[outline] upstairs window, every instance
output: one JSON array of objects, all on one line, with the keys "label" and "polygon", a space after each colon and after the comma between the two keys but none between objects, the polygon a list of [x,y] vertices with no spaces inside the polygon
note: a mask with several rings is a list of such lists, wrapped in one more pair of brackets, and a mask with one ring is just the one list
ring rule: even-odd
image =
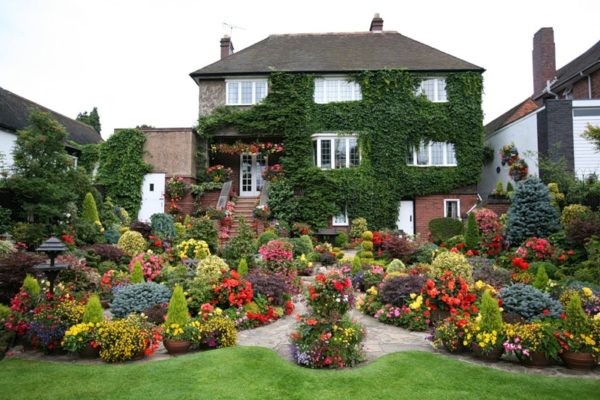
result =
[{"label": "upstairs window", "polygon": [[407,156],[407,165],[418,166],[457,166],[457,162],[453,143],[439,142],[430,142],[428,143],[421,143],[418,148],[409,148]]},{"label": "upstairs window", "polygon": [[362,95],[359,83],[350,81],[342,77],[337,77],[335,78],[319,78],[315,79],[314,99],[315,103],[323,104],[333,102],[353,101],[362,100]]},{"label": "upstairs window", "polygon": [[360,157],[357,136],[338,136],[333,133],[325,133],[323,134],[317,134],[312,136],[313,144],[313,156],[314,164],[322,169],[348,168],[360,165]]},{"label": "upstairs window", "polygon": [[241,80],[226,80],[226,105],[251,105],[259,103],[267,96],[268,86],[267,79],[245,79]]},{"label": "upstairs window", "polygon": [[441,77],[435,78],[426,78],[421,81],[420,85],[415,94],[418,96],[423,95],[427,97],[427,99],[433,102],[447,102],[446,85],[445,78]]}]

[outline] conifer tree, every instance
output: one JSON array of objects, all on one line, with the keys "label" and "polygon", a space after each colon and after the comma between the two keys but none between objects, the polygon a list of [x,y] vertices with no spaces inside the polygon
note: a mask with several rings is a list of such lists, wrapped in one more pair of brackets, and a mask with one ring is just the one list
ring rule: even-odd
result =
[{"label": "conifer tree", "polygon": [[468,216],[467,227],[465,237],[465,242],[467,249],[473,250],[477,248],[479,244],[480,240],[480,236],[479,229],[476,218],[474,212],[470,212]]},{"label": "conifer tree", "polygon": [[96,222],[99,222],[99,216],[95,200],[92,193],[88,192],[84,199],[82,211],[82,219],[87,222],[91,224],[96,224]]},{"label": "conifer tree", "polygon": [[183,290],[181,286],[177,285],[174,290],[169,303],[166,320],[166,325],[169,326],[172,324],[177,324],[180,326],[186,325],[190,317],[186,299]]},{"label": "conifer tree", "polygon": [[82,321],[84,323],[99,323],[103,321],[103,312],[99,297],[95,294],[90,296],[86,305]]},{"label": "conifer tree", "polygon": [[138,259],[133,266],[133,270],[130,277],[130,280],[132,284],[139,283],[143,283],[144,281],[144,277],[141,263]]}]

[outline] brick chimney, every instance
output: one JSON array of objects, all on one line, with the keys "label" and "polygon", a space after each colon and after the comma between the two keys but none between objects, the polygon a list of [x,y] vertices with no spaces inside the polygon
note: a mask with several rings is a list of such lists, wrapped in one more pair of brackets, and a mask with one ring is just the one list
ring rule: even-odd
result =
[{"label": "brick chimney", "polygon": [[369,31],[372,32],[382,32],[383,30],[383,20],[380,16],[379,13],[376,13],[373,18],[370,27]]},{"label": "brick chimney", "polygon": [[228,35],[224,35],[224,37],[220,40],[221,58],[222,59],[234,53],[234,48],[231,39]]},{"label": "brick chimney", "polygon": [[555,47],[553,29],[552,27],[541,28],[533,37],[532,65],[533,65],[533,93],[534,97],[542,93],[547,84],[547,81],[553,82],[556,74]]}]

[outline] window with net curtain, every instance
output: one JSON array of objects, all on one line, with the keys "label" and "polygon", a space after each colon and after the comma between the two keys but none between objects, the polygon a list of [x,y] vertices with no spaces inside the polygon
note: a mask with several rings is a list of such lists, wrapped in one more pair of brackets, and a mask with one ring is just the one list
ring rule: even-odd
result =
[{"label": "window with net curtain", "polygon": [[410,146],[407,151],[407,165],[420,166],[457,166],[454,144],[445,142],[423,142],[418,146]]},{"label": "window with net curtain", "polygon": [[333,102],[353,101],[362,100],[362,95],[360,85],[355,82],[349,81],[344,77],[332,77],[328,78],[317,78],[313,81],[315,86],[314,93],[314,99],[315,103],[322,104]]},{"label": "window with net curtain", "polygon": [[445,77],[429,77],[423,79],[420,84],[416,91],[415,95],[423,95],[429,100],[433,102],[447,102],[446,84]]},{"label": "window with net curtain", "polygon": [[241,79],[237,80],[226,80],[226,105],[251,105],[259,103],[267,96],[268,88],[268,83],[267,79]]},{"label": "window with net curtain", "polygon": [[357,167],[360,163],[360,154],[357,136],[353,135],[338,136],[334,133],[324,133],[322,134],[316,134],[312,136],[313,144],[313,155],[314,165],[322,169],[335,169]]}]

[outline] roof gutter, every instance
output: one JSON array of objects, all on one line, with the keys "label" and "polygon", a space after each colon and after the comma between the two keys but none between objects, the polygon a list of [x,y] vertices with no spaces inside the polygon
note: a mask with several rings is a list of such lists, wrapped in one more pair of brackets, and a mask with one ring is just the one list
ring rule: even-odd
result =
[{"label": "roof gutter", "polygon": [[600,67],[600,60],[597,60],[588,66],[584,68],[580,71],[574,74],[567,79],[562,83],[554,89],[558,89],[566,85],[572,81],[584,76],[589,76],[589,74],[594,71],[596,66]]}]

